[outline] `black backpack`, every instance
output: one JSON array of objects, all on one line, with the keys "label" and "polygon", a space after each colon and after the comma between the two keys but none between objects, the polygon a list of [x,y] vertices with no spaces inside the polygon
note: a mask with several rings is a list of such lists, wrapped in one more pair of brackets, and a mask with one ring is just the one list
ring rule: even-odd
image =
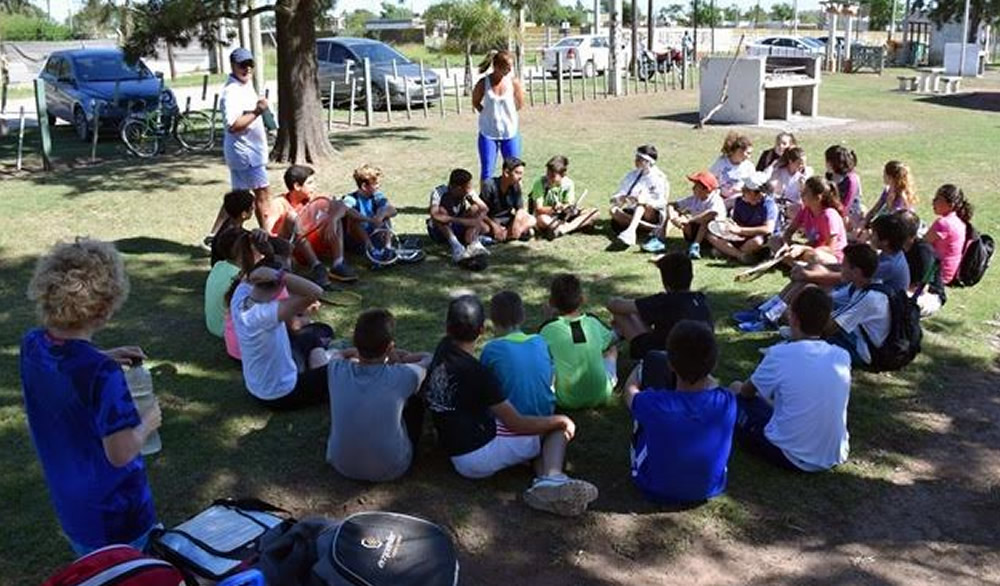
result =
[{"label": "black backpack", "polygon": [[978,233],[969,223],[964,252],[960,263],[959,270],[952,284],[970,287],[975,285],[983,278],[995,250],[994,240],[988,235]]},{"label": "black backpack", "polygon": [[888,335],[882,345],[875,347],[864,328],[860,328],[860,332],[868,346],[872,361],[863,368],[872,372],[882,372],[899,370],[911,362],[921,350],[922,332],[920,321],[920,309],[915,300],[909,296],[905,290],[895,290],[881,283],[873,283],[866,290],[882,292],[888,298],[890,313],[890,327]]}]

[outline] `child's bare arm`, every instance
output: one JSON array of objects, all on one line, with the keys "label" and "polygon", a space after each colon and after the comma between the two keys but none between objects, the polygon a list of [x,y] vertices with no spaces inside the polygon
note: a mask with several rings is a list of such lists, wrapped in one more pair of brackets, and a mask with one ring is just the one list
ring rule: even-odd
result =
[{"label": "child's bare arm", "polygon": [[634,300],[620,297],[614,297],[607,302],[606,307],[611,314],[633,314],[638,313],[638,309]]},{"label": "child's bare arm", "polygon": [[148,436],[160,427],[162,420],[162,416],[159,405],[155,404],[151,409],[140,415],[141,421],[138,426],[121,430],[103,438],[102,441],[106,456],[111,464],[117,468],[123,467],[133,460],[139,453]]},{"label": "child's bare arm", "polygon": [[575,423],[565,415],[556,415],[544,417],[522,415],[506,400],[490,408],[493,414],[511,431],[519,435],[542,435],[553,431],[562,430],[569,440],[575,435]]},{"label": "child's bare arm", "polygon": [[627,409],[631,410],[632,404],[634,399],[640,392],[640,371],[641,365],[637,365],[632,371],[624,385],[623,390],[623,396]]}]

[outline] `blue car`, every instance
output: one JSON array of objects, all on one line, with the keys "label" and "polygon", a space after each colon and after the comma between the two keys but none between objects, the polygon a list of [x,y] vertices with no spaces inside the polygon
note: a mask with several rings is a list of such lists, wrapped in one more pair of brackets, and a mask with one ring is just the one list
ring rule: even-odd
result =
[{"label": "blue car", "polygon": [[101,103],[100,124],[118,127],[124,119],[132,114],[155,110],[163,100],[164,113],[176,112],[177,106],[173,93],[163,88],[161,78],[154,74],[140,61],[133,65],[126,63],[122,50],[110,48],[96,48],[52,52],[38,78],[44,82],[49,125],[55,125],[57,118],[71,122],[80,140],[87,140],[90,136],[96,104]]}]

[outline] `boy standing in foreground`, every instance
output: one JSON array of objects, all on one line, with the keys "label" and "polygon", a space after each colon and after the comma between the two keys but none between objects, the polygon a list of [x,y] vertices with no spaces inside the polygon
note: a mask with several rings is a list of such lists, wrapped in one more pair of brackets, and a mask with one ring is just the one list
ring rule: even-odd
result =
[{"label": "boy standing in foreground", "polygon": [[495,378],[473,355],[476,342],[484,333],[485,313],[482,304],[474,295],[463,295],[450,301],[446,322],[447,332],[435,351],[422,392],[432,413],[439,439],[450,456],[455,470],[462,476],[475,479],[488,477],[505,468],[528,462],[533,462],[536,478],[524,494],[525,503],[533,508],[566,516],[581,515],[598,495],[598,489],[586,481],[569,478],[563,471],[567,443],[573,439],[576,429],[574,422],[564,415],[537,417],[521,415],[505,398]]}]

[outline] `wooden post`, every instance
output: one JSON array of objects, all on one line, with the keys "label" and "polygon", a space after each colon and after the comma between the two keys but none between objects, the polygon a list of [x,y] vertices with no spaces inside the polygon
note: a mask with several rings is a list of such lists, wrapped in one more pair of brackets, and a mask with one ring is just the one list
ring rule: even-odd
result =
[{"label": "wooden post", "polygon": [[335,84],[334,80],[331,80],[330,85],[330,96],[328,104],[329,107],[328,112],[328,132],[332,132],[333,128],[333,118],[335,102],[334,100],[335,90]]},{"label": "wooden post", "polygon": [[529,103],[531,107],[535,107],[534,82],[534,78],[533,74],[529,73],[528,78],[528,85]]},{"label": "wooden post", "polygon": [[100,116],[100,111],[101,103],[95,100],[93,108],[93,127],[91,151],[91,163],[96,162],[96,151],[99,138]]},{"label": "wooden post", "polygon": [[371,66],[370,59],[366,57],[363,61],[364,87],[365,101],[365,126],[371,126],[373,123],[373,103],[372,99],[373,95],[373,87],[371,79]]},{"label": "wooden post", "polygon": [[447,58],[445,58],[444,61],[445,73],[446,77],[452,77],[451,75],[449,62]]},{"label": "wooden post", "polygon": [[596,101],[598,96],[597,85],[598,85],[597,78],[597,74],[595,70],[595,74],[592,79],[592,99]]},{"label": "wooden post", "polygon": [[211,120],[211,126],[214,130],[217,117],[218,110],[219,96],[217,92],[213,96],[213,102],[211,114],[210,116]]},{"label": "wooden post", "polygon": [[613,73],[613,69],[609,69],[605,71],[604,80],[604,94],[605,100],[609,98],[610,89],[610,85],[611,79],[610,78]]},{"label": "wooden post", "polygon": [[563,56],[561,52],[557,52],[556,56],[557,78],[556,92],[557,90],[556,103],[560,106],[563,102]]},{"label": "wooden post", "polygon": [[653,89],[654,93],[658,93],[659,91],[659,79],[660,73],[658,69],[654,72],[653,79]]},{"label": "wooden post", "polygon": [[207,100],[207,91],[209,78],[209,74],[204,74],[202,81],[202,96],[201,100],[203,102]]},{"label": "wooden post", "polygon": [[47,171],[52,169],[52,165],[50,157],[51,153],[51,139],[46,106],[44,81],[39,79],[35,79],[34,84],[36,104],[36,109],[39,127],[40,144],[42,153],[43,163],[43,169]]},{"label": "wooden post", "polygon": [[568,72],[569,90],[569,99],[570,103],[575,103],[574,76],[572,71]]},{"label": "wooden post", "polygon": [[632,93],[634,94],[638,94],[639,92],[639,81],[637,75],[634,75],[632,78],[633,88]]},{"label": "wooden post", "polygon": [[587,97],[587,77],[581,73],[581,93],[580,91],[582,101],[586,101]]},{"label": "wooden post", "polygon": [[420,85],[422,94],[422,104],[425,119],[429,116],[429,106],[426,88],[426,82],[424,61],[420,59],[419,66],[421,81]]},{"label": "wooden post", "polygon": [[544,105],[548,105],[547,77],[547,73],[543,69],[542,74],[542,81],[543,103]]},{"label": "wooden post", "polygon": [[[384,77],[384,89],[386,113],[386,121],[390,123],[392,122],[391,95],[390,92],[390,86],[388,77]],[[393,63],[395,66],[395,61]]]},{"label": "wooden post", "polygon": [[620,77],[625,79],[623,84],[622,82],[624,97],[630,95],[628,72],[627,68],[617,73]]},{"label": "wooden post", "polygon": [[453,78],[453,86],[455,91],[456,107],[456,111],[458,115],[462,115],[462,97],[459,84],[458,77],[456,74]]},{"label": "wooden post", "polygon": [[407,121],[412,119],[411,99],[410,86],[411,88],[410,78],[405,76],[404,81],[406,89],[405,94],[405,104],[407,117]]},{"label": "wooden post", "polygon": [[444,96],[444,89],[443,78],[440,76],[437,77],[438,89],[438,105],[440,112],[440,116],[442,119],[445,117]]},{"label": "wooden post", "polygon": [[[643,79],[644,89],[644,93],[647,94],[649,93],[649,78],[648,74],[644,80]],[[654,71],[653,75],[655,76],[656,72]]]},{"label": "wooden post", "polygon": [[348,124],[351,128],[354,124],[354,115],[356,100],[357,79],[352,75],[350,78],[350,98]]},{"label": "wooden post", "polygon": [[19,113],[19,124],[18,141],[16,165],[16,170],[20,171],[22,169],[23,153],[23,147],[25,127],[25,110],[23,105],[21,105]]}]

